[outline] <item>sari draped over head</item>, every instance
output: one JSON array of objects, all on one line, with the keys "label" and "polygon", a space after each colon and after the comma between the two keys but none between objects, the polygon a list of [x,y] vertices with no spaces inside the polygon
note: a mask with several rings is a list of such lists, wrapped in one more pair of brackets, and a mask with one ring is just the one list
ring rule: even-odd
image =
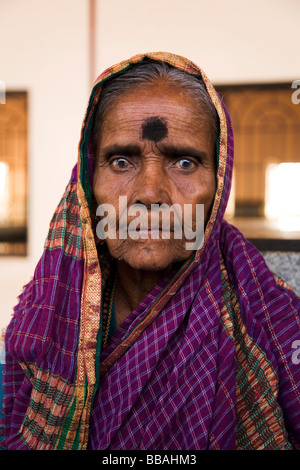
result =
[{"label": "sari draped over head", "polygon": [[[124,449],[128,450],[267,449],[285,449],[300,448],[300,366],[294,359],[294,346],[300,339],[300,300],[284,282],[269,271],[261,254],[238,230],[223,219],[230,191],[233,162],[233,134],[228,113],[220,97],[202,70],[189,60],[173,54],[157,52],[135,56],[106,70],[95,82],[82,126],[77,162],[63,196],[53,216],[42,256],[36,267],[33,279],[25,286],[5,334],[4,399],[3,410],[4,446],[9,449]],[[219,117],[217,187],[211,214],[205,229],[203,245],[176,271],[171,273],[156,286],[103,345],[104,292],[110,266],[109,257],[103,255],[106,243],[97,244],[92,206],[93,157],[90,140],[95,108],[100,98],[103,82],[146,58],[166,62],[179,69],[202,78]]]}]

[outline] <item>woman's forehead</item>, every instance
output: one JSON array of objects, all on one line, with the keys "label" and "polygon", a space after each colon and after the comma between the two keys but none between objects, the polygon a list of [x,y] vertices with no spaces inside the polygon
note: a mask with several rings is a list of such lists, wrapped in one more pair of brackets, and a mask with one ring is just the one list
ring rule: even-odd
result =
[{"label": "woman's forehead", "polygon": [[121,133],[126,126],[127,129],[139,127],[143,139],[158,141],[167,136],[171,127],[175,128],[177,132],[186,130],[194,132],[201,127],[205,126],[209,126],[209,120],[206,111],[200,103],[193,100],[189,94],[181,90],[179,92],[170,86],[162,87],[144,86],[135,90],[130,90],[124,93],[105,110],[101,124],[101,130],[116,129]]},{"label": "woman's forehead", "polygon": [[108,109],[101,125],[98,141],[98,157],[101,158],[112,152],[116,153],[115,148],[119,149],[117,153],[128,154],[128,148],[136,146],[140,149],[137,153],[143,154],[154,148],[168,155],[182,153],[184,149],[190,149],[190,153],[197,154],[201,152],[209,156],[209,160],[214,161],[215,147],[212,130],[210,129],[209,120],[205,114],[201,115],[199,110],[195,106],[190,97],[179,96],[173,93],[169,95],[154,94],[146,96],[143,92],[140,97],[138,92],[124,95],[113,105]]}]

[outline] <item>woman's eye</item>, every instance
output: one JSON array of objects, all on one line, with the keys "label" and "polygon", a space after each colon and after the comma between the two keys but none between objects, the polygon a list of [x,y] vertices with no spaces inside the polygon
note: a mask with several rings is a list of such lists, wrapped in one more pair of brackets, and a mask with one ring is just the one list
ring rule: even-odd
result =
[{"label": "woman's eye", "polygon": [[192,160],[185,158],[181,158],[177,163],[178,166],[182,169],[187,170],[191,169],[194,165],[194,162]]},{"label": "woman's eye", "polygon": [[120,158],[116,158],[111,162],[111,166],[116,169],[126,169],[129,165],[129,163],[127,159],[123,157],[118,157]]}]

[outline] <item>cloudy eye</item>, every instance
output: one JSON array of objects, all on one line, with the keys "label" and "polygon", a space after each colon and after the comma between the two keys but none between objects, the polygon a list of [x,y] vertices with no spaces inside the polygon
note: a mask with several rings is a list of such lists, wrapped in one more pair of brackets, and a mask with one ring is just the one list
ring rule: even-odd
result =
[{"label": "cloudy eye", "polygon": [[112,167],[116,169],[125,169],[127,168],[129,163],[128,162],[124,157],[117,157],[119,158],[115,158],[111,163]]},{"label": "cloudy eye", "polygon": [[194,164],[192,160],[185,158],[181,158],[177,163],[181,169],[186,170],[188,170],[192,168]]}]

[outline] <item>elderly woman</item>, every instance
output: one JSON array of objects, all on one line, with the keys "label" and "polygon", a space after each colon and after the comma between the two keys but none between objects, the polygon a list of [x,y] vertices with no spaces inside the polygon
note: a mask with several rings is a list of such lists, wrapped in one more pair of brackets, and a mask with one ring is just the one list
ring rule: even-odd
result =
[{"label": "elderly woman", "polygon": [[[128,450],[265,449],[291,449],[300,447],[300,369],[293,357],[293,347],[300,338],[300,301],[287,285],[269,271],[261,255],[238,230],[223,220],[230,190],[233,160],[233,139],[229,116],[220,98],[202,70],[187,59],[167,53],[151,53],[134,57],[105,71],[95,83],[83,124],[77,163],[63,197],[52,219],[43,254],[32,279],[22,293],[5,336],[5,362],[3,415],[4,446],[9,449],[124,449]],[[176,236],[176,211],[170,212],[169,232],[163,224],[167,207],[174,207],[181,214],[182,236]],[[116,220],[113,231],[96,230],[106,217],[110,209]],[[201,233],[205,234],[191,247],[189,233]],[[137,225],[132,208],[138,208],[143,215]],[[199,227],[198,207],[203,207],[203,225]],[[161,212],[152,225],[153,208]]]}]

